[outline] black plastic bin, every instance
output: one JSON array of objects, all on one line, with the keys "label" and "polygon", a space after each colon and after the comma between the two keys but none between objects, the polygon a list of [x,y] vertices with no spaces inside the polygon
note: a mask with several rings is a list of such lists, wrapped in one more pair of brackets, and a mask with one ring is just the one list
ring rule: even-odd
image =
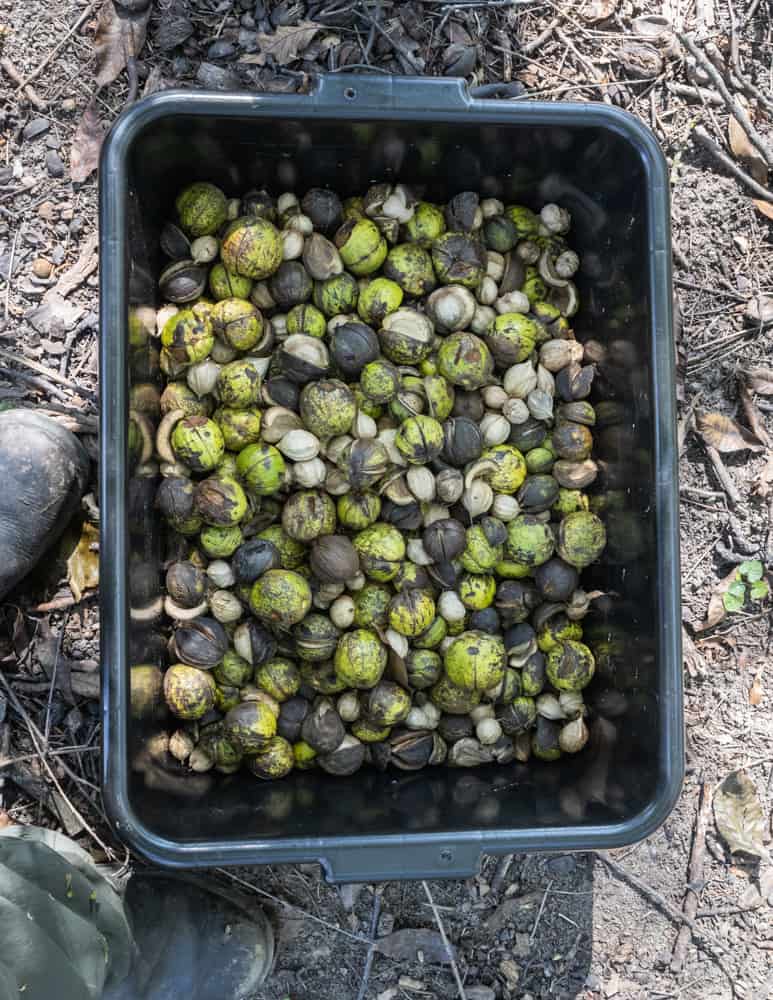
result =
[{"label": "black plastic bin", "polygon": [[[663,822],[679,794],[683,767],[678,535],[668,184],[665,162],[651,133],[633,117],[605,105],[473,100],[459,81],[334,75],[319,80],[311,96],[166,92],[140,102],[119,118],[105,143],[101,165],[101,572],[105,802],[118,834],[133,848],[163,866],[204,866],[320,860],[331,881],[469,875],[483,852],[609,848],[641,839]],[[596,382],[600,397],[618,402],[616,423],[598,431],[609,545],[592,583],[611,595],[585,623],[598,660],[597,676],[588,692],[594,715],[591,742],[583,753],[555,764],[492,766],[473,771],[433,768],[414,773],[363,771],[344,780],[308,771],[273,784],[246,776],[175,775],[158,768],[135,769],[139,733],[130,721],[128,691],[130,663],[163,662],[163,646],[152,621],[160,592],[161,527],[152,513],[156,479],[130,474],[126,457],[129,382],[148,378],[142,351],[130,346],[130,312],[155,303],[159,229],[179,188],[194,179],[212,179],[232,195],[263,185],[276,192],[327,184],[344,195],[364,190],[372,181],[393,179],[427,186],[427,198],[442,200],[465,188],[533,206],[555,200],[573,212],[573,244],[583,259],[576,336],[600,340],[608,350]]]}]

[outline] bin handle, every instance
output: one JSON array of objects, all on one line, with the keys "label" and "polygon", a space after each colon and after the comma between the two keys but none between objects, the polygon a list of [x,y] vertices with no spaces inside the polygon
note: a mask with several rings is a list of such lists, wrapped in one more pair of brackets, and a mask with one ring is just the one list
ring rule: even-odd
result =
[{"label": "bin handle", "polygon": [[399,843],[390,840],[388,847],[379,843],[352,845],[325,851],[325,856],[319,859],[328,881],[334,883],[363,882],[375,882],[396,879],[446,878],[461,878],[473,876],[479,870],[481,854],[481,844],[475,841],[468,843],[450,843],[441,839],[417,844],[410,838],[402,849]]},{"label": "bin handle", "polygon": [[473,103],[464,78],[413,77],[372,74],[338,73],[317,74],[310,97],[321,110],[327,108],[336,109],[340,115],[341,108],[351,105],[353,111],[364,108],[379,111],[414,109],[440,111],[467,108]]}]

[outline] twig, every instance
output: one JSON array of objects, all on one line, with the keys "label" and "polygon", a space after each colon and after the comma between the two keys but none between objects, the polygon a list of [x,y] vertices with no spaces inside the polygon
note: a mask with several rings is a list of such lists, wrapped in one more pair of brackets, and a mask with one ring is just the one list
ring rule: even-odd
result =
[{"label": "twig", "polygon": [[[100,696],[100,680],[99,675],[81,671],[74,671],[70,677],[70,686],[74,695],[89,700],[98,700]],[[48,693],[50,686],[50,681],[18,681],[14,684],[19,691],[29,694],[39,694]]]},{"label": "twig", "polygon": [[530,943],[533,943],[546,903],[550,891],[554,880],[550,880],[544,892],[543,896],[529,939]]},{"label": "twig", "polygon": [[704,440],[704,446],[713,468],[716,476],[727,495],[728,500],[731,506],[736,506],[740,504],[741,500],[741,496],[725,466],[718,451]]},{"label": "twig", "polygon": [[[682,912],[693,921],[696,916],[700,893],[695,889],[703,882],[703,868],[706,845],[706,833],[711,807],[711,797],[705,782],[701,787],[698,800],[697,813],[692,848],[688,868],[688,885]],[[670,966],[671,972],[680,973],[683,968],[689,943],[691,939],[691,931],[687,925],[682,925],[678,933]]]},{"label": "twig", "polygon": [[759,184],[747,173],[741,168],[721,149],[701,126],[697,126],[692,133],[694,138],[713,158],[727,169],[736,179],[740,181],[760,199],[773,204],[773,193]]},{"label": "twig", "polygon": [[53,382],[68,389],[73,393],[96,401],[97,393],[77,385],[67,378],[39,363],[26,358],[20,354],[0,348],[0,359],[7,362],[20,364],[41,375]]},{"label": "twig", "polygon": [[702,390],[694,396],[682,418],[679,422],[677,438],[678,442],[678,455],[680,458],[683,452],[687,435],[692,428],[694,412],[699,403],[702,396]]},{"label": "twig", "polygon": [[719,106],[724,105],[724,102],[719,94],[711,90],[693,85],[680,84],[668,81],[665,86],[668,92],[687,100],[698,100],[708,104]]},{"label": "twig", "polygon": [[[99,836],[66,795],[42,748],[42,735],[22,704],[17,697],[13,689],[0,671],[0,682],[5,689],[11,703],[24,722],[43,766],[54,785],[74,815],[110,860],[115,858],[114,852]],[[62,764],[66,771],[78,780],[80,780],[62,761]]]},{"label": "twig", "polygon": [[760,3],[760,0],[752,0],[751,4],[746,12],[746,15],[744,21],[744,28],[750,22],[755,15],[758,7]]},{"label": "twig", "polygon": [[19,87],[23,87],[24,94],[28,101],[39,111],[45,111],[47,107],[46,102],[42,100],[33,87],[29,84],[25,85],[23,78],[9,58],[6,57],[0,60],[0,66],[9,78]]},{"label": "twig", "polygon": [[463,983],[460,976],[453,951],[448,940],[441,916],[437,908],[426,880],[422,880],[422,884],[432,910],[435,921],[448,957],[456,984],[460,1000],[467,1000],[466,994]]},{"label": "twig", "polygon": [[[601,75],[592,62],[578,50],[567,34],[565,33],[561,27],[556,26],[554,30],[556,36],[559,40],[568,50],[572,52],[578,62],[596,86],[603,83]],[[602,99],[607,103],[612,103],[610,95],[602,90]]]},{"label": "twig", "polygon": [[25,87],[45,69],[63,46],[67,43],[72,35],[76,32],[92,13],[96,0],[91,0],[81,14],[74,24],[34,70],[26,76],[18,86],[17,89],[21,89]]},{"label": "twig", "polygon": [[398,47],[395,40],[390,35],[367,11],[363,9],[362,16],[371,26],[377,32],[389,42],[396,54],[403,59],[415,73],[420,74],[423,72],[423,67],[417,62],[412,54],[406,48],[405,52]]},{"label": "twig", "polygon": [[491,887],[492,891],[496,893],[500,892],[514,857],[514,854],[506,854],[499,859],[495,873],[492,880]]},{"label": "twig", "polygon": [[535,38],[521,47],[521,51],[526,54],[531,55],[539,49],[550,37],[560,22],[560,18],[554,18]]},{"label": "twig", "polygon": [[375,892],[370,931],[371,944],[368,951],[363,971],[363,975],[358,995],[357,1000],[364,1000],[366,994],[376,948],[376,935],[381,906],[381,896],[379,892]]},{"label": "twig", "polygon": [[29,609],[30,613],[46,613],[68,609],[79,605],[91,599],[98,597],[100,591],[96,590],[83,592],[80,601],[76,601],[72,594],[61,596],[34,606]]},{"label": "twig", "polygon": [[19,382],[43,393],[46,397],[50,397],[64,403],[70,402],[70,398],[63,391],[52,384],[42,377],[25,372],[18,371],[4,365],[0,365],[0,377],[8,381],[15,382]]},{"label": "twig", "polygon": [[721,75],[708,57],[695,43],[691,36],[685,33],[677,33],[679,39],[703,68],[722,97],[728,109],[744,130],[753,146],[757,149],[768,167],[773,167],[773,155],[751,121],[747,112],[729,91]]},{"label": "twig", "polygon": [[15,253],[20,230],[16,229],[14,236],[10,253],[6,278],[6,285],[4,305],[4,320],[8,320],[10,293],[13,270]]}]

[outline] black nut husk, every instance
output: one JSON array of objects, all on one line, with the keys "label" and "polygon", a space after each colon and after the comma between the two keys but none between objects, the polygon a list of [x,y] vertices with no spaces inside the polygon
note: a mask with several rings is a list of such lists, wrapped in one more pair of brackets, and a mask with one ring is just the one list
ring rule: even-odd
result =
[{"label": "black nut husk", "polygon": [[338,746],[330,753],[322,754],[317,757],[317,763],[326,772],[339,777],[352,775],[361,767],[365,759],[365,745],[353,736],[348,733]]},{"label": "black nut husk", "polygon": [[541,602],[541,597],[539,591],[529,584],[519,580],[504,580],[498,586],[494,603],[504,623],[508,625],[526,621],[531,613]]},{"label": "black nut husk", "polygon": [[426,528],[422,537],[423,546],[428,555],[437,563],[448,562],[460,556],[466,547],[466,530],[463,524],[452,518],[436,520]]},{"label": "black nut husk", "polygon": [[313,281],[302,264],[297,261],[284,261],[268,281],[269,292],[279,307],[286,310],[306,301],[310,298],[313,290]]},{"label": "black nut husk", "polygon": [[311,710],[311,704],[304,697],[294,696],[282,703],[277,721],[277,734],[294,744],[300,739],[302,724]]},{"label": "black nut husk", "polygon": [[549,601],[560,602],[568,601],[579,584],[579,574],[576,568],[568,564],[558,557],[554,557],[536,568],[534,572],[534,579],[544,598]]},{"label": "black nut husk", "polygon": [[379,357],[380,347],[377,335],[368,325],[354,320],[337,326],[330,339],[330,348],[331,356],[341,373],[348,378],[358,378],[364,367]]},{"label": "black nut husk", "polygon": [[443,426],[444,436],[444,443],[440,459],[455,468],[461,468],[467,464],[478,459],[483,452],[483,438],[478,424],[468,417],[456,417],[446,420]]},{"label": "black nut husk", "polygon": [[274,544],[265,539],[255,538],[243,543],[235,552],[231,560],[231,566],[236,580],[240,583],[252,583],[264,574],[267,570],[280,568],[281,558],[278,550]]},{"label": "black nut husk", "polygon": [[173,636],[170,643],[175,659],[181,663],[207,670],[219,665],[229,646],[228,636],[223,626],[215,619],[199,617],[178,627]]},{"label": "black nut husk", "polygon": [[343,741],[346,734],[343,723],[334,706],[328,699],[320,698],[302,724],[301,733],[302,739],[320,754],[328,754],[335,750]]},{"label": "black nut husk", "polygon": [[342,221],[342,204],[338,195],[329,189],[319,188],[311,188],[304,196],[301,202],[302,211],[311,219],[315,229],[319,230],[328,235],[334,233]]},{"label": "black nut husk", "polygon": [[445,714],[441,716],[438,726],[438,732],[445,741],[450,744],[457,742],[458,740],[472,736],[474,732],[474,725],[471,719],[468,715],[455,715]]},{"label": "black nut husk", "polygon": [[393,734],[388,742],[391,754],[390,763],[402,770],[418,770],[428,765],[434,750],[434,742],[433,733],[428,731],[407,731]]},{"label": "black nut husk", "polygon": [[356,576],[359,571],[359,559],[356,549],[348,537],[341,535],[327,535],[316,539],[312,547],[309,562],[312,572],[320,581],[332,583],[343,582]]},{"label": "black nut husk", "polygon": [[167,592],[175,604],[183,608],[195,608],[204,598],[206,591],[206,576],[200,568],[187,560],[174,562],[167,570],[165,582]]}]

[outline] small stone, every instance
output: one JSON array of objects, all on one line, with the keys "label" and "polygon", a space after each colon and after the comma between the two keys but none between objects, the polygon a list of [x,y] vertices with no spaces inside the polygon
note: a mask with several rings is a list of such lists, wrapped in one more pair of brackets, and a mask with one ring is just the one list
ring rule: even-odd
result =
[{"label": "small stone", "polygon": [[520,968],[512,959],[504,959],[499,966],[499,971],[505,981],[508,989],[512,991],[517,986],[520,976]]},{"label": "small stone", "polygon": [[2,165],[0,168],[0,183],[5,184],[9,182],[13,177],[13,167],[9,165]]},{"label": "small stone", "polygon": [[56,217],[56,206],[53,202],[45,201],[38,206],[38,216],[46,221],[53,221]]},{"label": "small stone", "polygon": [[68,113],[72,113],[76,109],[77,105],[76,101],[72,98],[67,98],[62,101],[61,106],[62,110]]},{"label": "small stone", "polygon": [[21,178],[21,183],[22,187],[29,189],[33,188],[37,183],[37,179],[31,175],[23,175]]},{"label": "small stone", "polygon": [[487,986],[481,985],[475,985],[470,987],[465,987],[465,994],[468,1000],[496,1000],[496,995],[493,989]]},{"label": "small stone", "polygon": [[41,257],[35,259],[32,265],[32,269],[35,276],[41,279],[45,279],[49,278],[53,270],[53,264],[47,259]]},{"label": "small stone", "polygon": [[54,247],[51,253],[51,258],[54,265],[58,265],[62,264],[65,258],[65,250],[60,244]]},{"label": "small stone", "polygon": [[404,990],[413,991],[424,991],[425,989],[423,982],[407,976],[401,976],[398,981],[398,986]]},{"label": "small stone", "polygon": [[236,74],[231,70],[205,62],[200,65],[196,73],[196,81],[203,87],[219,90],[242,89],[241,82]]},{"label": "small stone", "polygon": [[76,215],[71,222],[69,228],[71,234],[76,235],[80,233],[83,229],[84,225],[84,221],[82,217]]},{"label": "small stone", "polygon": [[64,176],[65,170],[63,161],[57,152],[53,149],[48,151],[45,160],[47,169],[50,176],[56,178],[60,178]]},{"label": "small stone", "polygon": [[555,877],[562,877],[570,875],[576,870],[576,862],[571,856],[567,855],[549,859],[547,863],[547,867],[551,875]]},{"label": "small stone", "polygon": [[34,139],[46,133],[50,127],[50,122],[43,118],[37,118],[30,121],[24,128],[22,133],[24,140],[29,141]]},{"label": "small stone", "polygon": [[394,928],[395,918],[393,914],[387,911],[383,911],[379,918],[377,929],[377,937],[383,937],[391,934]]},{"label": "small stone", "polygon": [[223,39],[219,39],[211,45],[207,51],[207,58],[214,60],[224,60],[232,58],[235,55],[236,49],[232,42]]},{"label": "small stone", "polygon": [[525,958],[529,955],[531,948],[530,937],[528,933],[516,932],[515,939],[515,944],[513,948],[514,955],[519,958]]},{"label": "small stone", "polygon": [[53,133],[46,136],[45,143],[48,149],[59,149],[61,145],[60,139]]}]

